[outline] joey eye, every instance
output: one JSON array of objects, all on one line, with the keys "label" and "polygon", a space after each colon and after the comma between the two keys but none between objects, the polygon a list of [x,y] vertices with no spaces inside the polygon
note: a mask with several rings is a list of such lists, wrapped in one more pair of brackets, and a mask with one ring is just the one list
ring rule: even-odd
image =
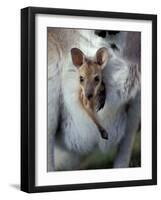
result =
[{"label": "joey eye", "polygon": [[84,80],[83,76],[80,76],[80,82],[83,82]]},{"label": "joey eye", "polygon": [[99,76],[95,76],[94,80],[95,80],[96,83],[98,83],[100,79],[99,80]]}]

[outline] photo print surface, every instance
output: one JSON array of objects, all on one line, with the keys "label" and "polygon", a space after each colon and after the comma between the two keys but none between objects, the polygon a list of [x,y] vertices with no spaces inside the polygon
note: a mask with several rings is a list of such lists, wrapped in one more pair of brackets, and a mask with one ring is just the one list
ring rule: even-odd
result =
[{"label": "photo print surface", "polygon": [[61,28],[47,27],[47,69],[48,79],[47,100],[48,106],[47,161],[47,172],[58,171],[87,170],[138,167],[141,167],[141,84],[141,32],[101,30],[90,30]]}]

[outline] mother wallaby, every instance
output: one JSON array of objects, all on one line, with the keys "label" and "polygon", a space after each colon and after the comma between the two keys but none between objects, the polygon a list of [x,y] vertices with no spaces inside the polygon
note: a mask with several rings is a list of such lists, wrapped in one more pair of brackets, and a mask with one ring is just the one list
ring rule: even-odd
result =
[{"label": "mother wallaby", "polygon": [[[93,30],[84,30],[62,29],[49,28],[48,31],[48,171],[51,171],[55,169],[70,169],[78,167],[80,154],[81,155],[91,152],[94,148],[98,148],[101,150],[106,152],[114,146],[121,144],[115,162],[115,167],[127,167],[129,163],[134,135],[138,127],[140,116],[140,74],[137,63],[132,63],[127,60],[123,59],[122,55],[113,51],[110,47],[109,41],[96,35]],[[103,71],[103,82],[105,83],[106,93],[105,104],[103,108],[97,112],[99,124],[108,132],[109,136],[108,140],[105,140],[100,137],[98,128],[88,114],[82,107],[79,97],[78,92],[80,88],[80,77],[77,69],[73,64],[70,52],[73,47],[81,49],[87,57],[93,57],[98,49],[102,47],[107,47],[109,61]],[[60,123],[60,127],[59,140],[57,140],[57,130]]]}]

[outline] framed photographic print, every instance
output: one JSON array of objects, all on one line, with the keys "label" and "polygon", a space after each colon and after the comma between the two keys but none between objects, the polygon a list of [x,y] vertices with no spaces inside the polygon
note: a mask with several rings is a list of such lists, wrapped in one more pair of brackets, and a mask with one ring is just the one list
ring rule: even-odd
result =
[{"label": "framed photographic print", "polygon": [[102,188],[147,185],[157,185],[157,15],[107,12],[80,10],[29,7],[21,10],[21,190],[27,192],[40,192],[70,190]]}]

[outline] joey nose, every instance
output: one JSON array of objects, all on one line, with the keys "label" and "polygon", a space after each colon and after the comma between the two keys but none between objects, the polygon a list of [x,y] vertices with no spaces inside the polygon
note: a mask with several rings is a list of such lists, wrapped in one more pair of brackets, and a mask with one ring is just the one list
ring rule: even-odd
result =
[{"label": "joey nose", "polygon": [[87,99],[90,100],[93,96],[93,94],[86,94]]}]

